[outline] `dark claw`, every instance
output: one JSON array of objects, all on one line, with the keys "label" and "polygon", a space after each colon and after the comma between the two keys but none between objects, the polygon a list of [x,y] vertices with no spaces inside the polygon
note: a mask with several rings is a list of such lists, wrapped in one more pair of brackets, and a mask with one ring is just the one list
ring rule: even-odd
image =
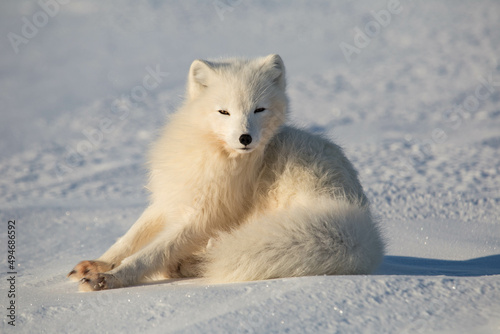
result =
[{"label": "dark claw", "polygon": [[84,270],[83,274],[86,275],[88,273],[89,273],[90,270],[88,268]]},{"label": "dark claw", "polygon": [[67,275],[67,277],[69,277],[77,272],[75,271],[77,270],[74,270],[70,271]]},{"label": "dark claw", "polygon": [[101,286],[101,288],[105,286],[106,282],[106,281],[104,277],[98,277],[97,283],[100,288]]},{"label": "dark claw", "polygon": [[85,277],[84,277],[79,281],[83,284],[84,283],[90,282],[90,279],[89,279]]}]

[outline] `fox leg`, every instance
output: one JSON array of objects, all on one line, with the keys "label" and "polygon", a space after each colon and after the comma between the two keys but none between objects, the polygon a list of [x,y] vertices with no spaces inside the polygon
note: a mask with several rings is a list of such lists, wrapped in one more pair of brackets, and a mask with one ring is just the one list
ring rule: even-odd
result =
[{"label": "fox leg", "polygon": [[85,291],[91,291],[124,287],[133,285],[139,283],[143,278],[159,272],[165,273],[172,278],[179,270],[180,263],[185,259],[190,257],[197,248],[206,241],[202,233],[191,226],[178,229],[166,230],[162,233],[152,242],[137,252],[122,261],[121,265],[105,273],[94,273],[85,277],[80,286],[80,290]]},{"label": "fox leg", "polygon": [[213,246],[216,239],[211,237],[207,242],[205,246],[197,252],[179,262],[178,270],[175,272],[170,272],[170,277],[174,278],[193,277],[202,277],[205,265],[206,255],[207,252],[210,251]]},{"label": "fox leg", "polygon": [[151,206],[144,211],[144,212],[123,237],[122,237],[103,254],[97,260],[83,261],[77,264],[71,272],[67,276],[73,280],[80,280],[94,273],[100,273],[109,271],[120,265],[123,259],[133,254],[143,247],[161,232],[164,227],[164,221],[161,214]]}]

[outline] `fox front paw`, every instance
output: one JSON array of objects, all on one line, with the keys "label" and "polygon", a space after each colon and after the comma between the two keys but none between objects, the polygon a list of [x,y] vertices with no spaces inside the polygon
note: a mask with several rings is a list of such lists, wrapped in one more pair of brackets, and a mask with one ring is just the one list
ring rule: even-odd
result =
[{"label": "fox front paw", "polygon": [[68,274],[67,277],[74,281],[78,281],[84,278],[94,274],[106,272],[114,268],[114,264],[105,263],[107,262],[92,260],[94,261],[82,261],[75,266]]},{"label": "fox front paw", "polygon": [[118,288],[124,287],[123,286],[122,282],[113,275],[104,273],[93,273],[84,277],[80,280],[79,291],[86,292],[93,291],[97,291]]}]

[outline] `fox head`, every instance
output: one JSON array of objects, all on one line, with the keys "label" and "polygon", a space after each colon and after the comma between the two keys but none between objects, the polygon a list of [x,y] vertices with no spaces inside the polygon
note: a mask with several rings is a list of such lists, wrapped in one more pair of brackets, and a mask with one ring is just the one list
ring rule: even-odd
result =
[{"label": "fox head", "polygon": [[194,107],[190,109],[195,113],[203,113],[203,116],[190,115],[201,122],[199,126],[209,133],[231,156],[249,153],[259,148],[263,148],[286,120],[287,105],[285,73],[285,68],[280,55],[268,55],[270,56],[250,60],[238,59],[232,59],[217,61],[195,60],[190,67],[187,91],[187,103]]}]

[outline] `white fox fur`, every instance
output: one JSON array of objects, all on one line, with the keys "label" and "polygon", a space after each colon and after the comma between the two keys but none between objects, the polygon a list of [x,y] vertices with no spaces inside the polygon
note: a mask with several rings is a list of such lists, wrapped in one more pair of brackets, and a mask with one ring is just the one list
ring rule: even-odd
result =
[{"label": "white fox fur", "polygon": [[244,281],[296,276],[334,274],[367,274],[373,272],[382,261],[384,246],[379,230],[370,213],[369,205],[354,169],[339,147],[322,137],[285,125],[288,105],[285,89],[285,68],[278,54],[252,60],[232,59],[215,62],[195,60],[189,70],[186,103],[172,116],[150,153],[150,177],[151,205],[125,235],[96,261],[81,261],[69,275],[82,281],[81,290],[96,290],[133,285],[150,276],[161,273],[169,277],[198,276],[214,283]]}]

